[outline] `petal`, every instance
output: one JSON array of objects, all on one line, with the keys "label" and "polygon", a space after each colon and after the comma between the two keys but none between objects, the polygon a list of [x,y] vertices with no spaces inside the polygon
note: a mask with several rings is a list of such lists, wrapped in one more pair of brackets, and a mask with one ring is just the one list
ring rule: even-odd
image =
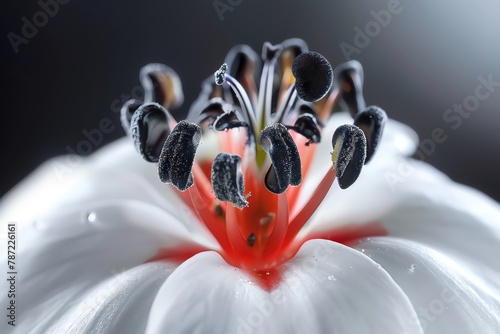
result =
[{"label": "petal", "polygon": [[417,312],[418,318],[407,319],[416,326],[419,322],[426,333],[496,333],[500,326],[500,294],[498,290],[498,285],[490,286],[481,281],[475,271],[430,248],[417,243],[398,238],[386,237],[362,239],[355,247],[381,265],[404,291],[410,299],[414,308]]},{"label": "petal", "polygon": [[74,155],[63,156],[47,161],[2,198],[0,202],[0,221],[14,221],[22,225],[26,223],[30,224],[41,216],[78,203],[93,202],[112,199],[130,199],[143,201],[160,207],[172,214],[180,221],[186,224],[193,232],[201,235],[209,240],[214,240],[200,221],[190,213],[186,206],[176,194],[171,187],[161,183],[158,177],[156,164],[148,163],[142,160],[135,150],[129,138],[123,138],[104,147],[88,157],[84,158]]},{"label": "petal", "polygon": [[[387,231],[388,235],[420,242],[452,258],[463,266],[481,274],[487,282],[500,282],[500,263],[495,255],[500,253],[500,206],[494,201],[477,191],[470,188],[453,182],[444,175],[425,163],[404,159],[379,159],[375,157],[371,166],[367,168],[353,187],[342,192],[332,189],[310,225],[309,235],[328,234],[333,237],[342,226],[379,222]],[[388,182],[388,175],[397,178],[398,182]]]},{"label": "petal", "polygon": [[459,263],[495,284],[500,292],[500,263],[497,257],[500,252],[500,205],[481,193],[468,187],[457,184],[445,179],[441,179],[442,183],[429,178],[424,184],[409,188],[404,196],[406,201],[402,202],[381,220],[391,235],[409,239],[420,242],[451,257]]},{"label": "petal", "polygon": [[151,306],[160,287],[176,267],[174,264],[166,262],[155,262],[141,265],[121,273],[119,273],[99,284],[90,291],[76,303],[74,299],[71,304],[76,304],[59,319],[51,324],[47,332],[56,333],[144,333]]},{"label": "petal", "polygon": [[[18,230],[17,265],[17,285],[22,292],[17,295],[18,314],[17,333],[25,333],[34,329],[38,332],[62,332],[47,330],[61,318],[67,318],[68,324],[74,320],[76,314],[89,313],[81,324],[74,324],[86,329],[85,321],[92,323],[100,323],[103,327],[107,321],[119,321],[123,316],[107,306],[127,304],[125,312],[132,312],[132,306],[127,301],[120,299],[119,292],[130,291],[135,285],[135,279],[145,278],[150,268],[144,267],[130,271],[133,267],[140,266],[161,253],[171,255],[171,261],[176,260],[174,256],[198,252],[207,248],[192,240],[192,235],[175,217],[157,206],[134,200],[112,200],[83,204],[66,208],[31,225],[26,225]],[[163,266],[163,274],[157,272],[145,281],[144,291],[147,296],[154,292],[154,286],[173,269],[173,265]],[[112,276],[123,271],[126,279],[132,281],[122,287],[113,285],[117,278]],[[2,293],[0,302],[4,305],[8,304],[7,295]],[[105,296],[105,300],[94,303],[96,296]],[[131,294],[131,298],[142,299],[142,294]],[[7,267],[6,260],[2,259],[0,263],[3,267]],[[107,288],[115,286],[116,290],[106,292]],[[114,319],[106,320],[103,316],[111,315]],[[105,308],[94,312],[95,307]]]},{"label": "petal", "polygon": [[292,260],[281,267],[282,277],[278,284],[270,291],[263,290],[250,274],[229,266],[214,252],[201,253],[182,264],[168,279],[160,290],[153,304],[146,333],[150,334],[163,333],[352,333],[421,333],[421,327],[408,324],[407,319],[417,317],[406,296],[385,271],[367,257],[348,247],[327,241],[311,241],[306,243]]}]

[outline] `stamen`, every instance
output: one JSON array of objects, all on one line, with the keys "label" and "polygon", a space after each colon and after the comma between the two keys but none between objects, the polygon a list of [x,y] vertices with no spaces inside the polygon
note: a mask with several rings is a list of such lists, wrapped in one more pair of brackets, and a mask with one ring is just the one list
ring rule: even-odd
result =
[{"label": "stamen", "polygon": [[367,144],[367,152],[366,157],[365,164],[370,161],[374,154],[380,142],[387,117],[386,112],[379,107],[375,106],[369,106],[367,109],[360,113],[358,113],[354,119],[354,125],[358,127],[363,131],[366,138]]},{"label": "stamen", "polygon": [[283,121],[288,114],[289,114],[297,100],[297,92],[295,88],[295,83],[293,83],[288,89],[286,93],[285,97],[279,108],[277,112],[275,113],[273,122],[278,123],[283,123]]},{"label": "stamen", "polygon": [[264,61],[264,65],[262,71],[259,89],[258,114],[258,124],[261,129],[267,124],[271,124],[272,101],[274,85],[275,68],[277,61],[277,59],[281,53],[282,49],[282,45],[274,45],[265,41],[262,52],[262,58]]},{"label": "stamen", "polygon": [[209,77],[202,81],[201,87],[201,91],[195,101],[190,105],[188,113],[186,119],[192,122],[197,123],[202,111],[210,104],[210,101],[217,99],[223,102],[222,105],[227,104],[231,104],[224,98],[223,87],[216,85],[214,81],[214,76],[210,75]]},{"label": "stamen", "polygon": [[247,127],[248,125],[247,123],[239,119],[236,114],[235,111],[230,111],[222,114],[217,117],[213,124],[214,128],[218,131],[222,131],[227,130],[233,128],[243,127]]},{"label": "stamen", "polygon": [[280,249],[283,245],[288,230],[289,216],[289,207],[287,198],[286,194],[279,194],[277,197],[277,203],[278,201],[277,210],[275,224],[272,232],[268,239],[267,244],[265,248],[265,254],[272,258]]},{"label": "stamen", "polygon": [[121,107],[120,114],[120,119],[122,126],[128,136],[129,132],[130,134],[130,125],[131,119],[134,113],[143,103],[142,101],[134,99],[130,99]]},{"label": "stamen", "polygon": [[291,185],[296,186],[300,184],[302,178],[301,171],[301,163],[299,154],[295,143],[284,125],[276,123],[265,128],[261,133],[259,137],[259,143],[265,152],[269,154],[272,163],[266,175],[265,180],[266,188],[270,191],[277,194],[281,194]]},{"label": "stamen", "polygon": [[[300,234],[324,199],[338,176],[340,188],[346,189],[357,180],[364,164],[372,158],[380,142],[386,116],[383,110],[374,106],[366,108],[363,96],[363,69],[356,60],[340,65],[334,71],[324,56],[314,52],[309,52],[304,42],[296,39],[289,39],[276,46],[265,42],[261,56],[263,64],[261,71],[259,56],[247,46],[235,46],[228,54],[219,70],[202,83],[202,91],[190,108],[187,121],[176,122],[166,109],[180,104],[183,98],[180,81],[175,71],[162,64],[149,64],[141,70],[140,80],[145,90],[145,102],[130,100],[122,107],[120,115],[124,129],[131,136],[138,151],[147,161],[158,161],[158,174],[161,182],[173,184],[176,193],[199,220],[205,224],[220,246],[217,250],[229,264],[257,273],[274,268],[293,256],[305,240]],[[309,145],[321,141],[321,131],[330,114],[339,109],[338,100],[346,105],[354,119],[354,125],[343,125],[336,130],[332,138],[332,154],[333,168],[328,169],[312,193],[298,186],[309,170],[319,145]],[[203,133],[207,151],[202,155],[196,153]],[[256,88],[255,79],[260,71],[260,85]],[[238,130],[225,131],[245,126],[245,134]],[[336,86],[332,88],[335,73]]]},{"label": "stamen", "polygon": [[340,91],[340,94],[346,104],[353,118],[359,112],[365,109],[366,105],[363,95],[363,87],[364,75],[362,66],[357,60],[351,60],[340,65],[335,68],[334,73],[336,84]]},{"label": "stamen", "polygon": [[366,157],[366,140],[362,131],[357,126],[345,124],[337,128],[332,138],[332,144],[333,148],[332,157],[333,166],[336,172],[340,188],[345,189],[349,187],[356,181],[360,174]]},{"label": "stamen", "polygon": [[272,61],[276,59],[280,54],[282,50],[283,49],[281,45],[273,45],[269,42],[265,42],[263,46],[262,57],[264,61]]},{"label": "stamen", "polygon": [[149,64],[143,67],[140,72],[140,80],[145,92],[145,102],[156,102],[162,105],[166,108],[174,108],[180,106],[183,102],[184,99],[181,82],[177,73],[171,68],[163,64],[153,63],[154,64]]},{"label": "stamen", "polygon": [[[224,63],[228,64],[229,74],[239,81],[254,103],[257,101],[257,90],[255,82],[255,79],[260,72],[259,65],[259,57],[253,49],[247,45],[237,45],[230,49],[225,58]],[[227,93],[224,98],[231,103],[234,97]]]},{"label": "stamen", "polygon": [[302,207],[295,210],[292,213],[291,221],[289,225],[286,233],[286,237],[284,243],[286,245],[292,242],[293,240],[322,202],[323,199],[326,195],[330,189],[336,177],[336,173],[334,169],[330,168],[321,181],[318,185],[316,189],[308,202]]},{"label": "stamen", "polygon": [[315,118],[316,123],[321,127],[322,127],[326,126],[317,113],[315,107],[315,105],[311,103],[306,103],[302,102],[298,107],[298,111],[299,115],[308,114]]},{"label": "stamen", "polygon": [[319,129],[318,124],[316,118],[312,115],[307,113],[299,116],[296,121],[294,126],[288,128],[293,130],[299,133],[308,139],[306,146],[309,146],[311,142],[314,143],[319,143],[321,139],[321,132]]},{"label": "stamen", "polygon": [[292,72],[296,79],[296,86],[297,93],[301,99],[310,102],[315,102],[323,98],[330,89],[333,81],[333,71],[331,66],[324,56],[316,52],[309,51],[302,53],[296,57],[292,66]]},{"label": "stamen", "polygon": [[158,169],[160,180],[165,183],[170,183],[180,190],[184,191],[193,185],[193,174],[191,171],[193,166],[195,154],[202,135],[201,128],[197,125],[183,120],[176,125],[166,140],[159,158]]},{"label": "stamen", "polygon": [[231,202],[236,207],[241,209],[249,205],[245,196],[243,195],[244,191],[244,181],[243,174],[241,170],[241,159],[238,155],[234,155],[226,153],[219,153],[214,160],[212,167],[211,177],[211,181],[214,193],[217,199],[221,201]]},{"label": "stamen", "polygon": [[209,100],[205,102],[201,109],[193,120],[195,123],[200,124],[211,118],[213,124],[214,120],[225,112],[224,106],[225,107],[229,105],[225,101],[218,97]]},{"label": "stamen", "polygon": [[130,133],[137,151],[147,162],[157,162],[162,148],[165,141],[170,132],[170,116],[167,110],[157,103],[148,103],[140,106],[133,115],[130,122]]},{"label": "stamen", "polygon": [[292,72],[292,67],[294,59],[300,54],[308,51],[308,46],[303,40],[296,38],[292,38],[283,41],[281,44],[283,50],[279,58],[280,61],[282,77],[281,82],[280,89],[276,97],[277,101],[278,109],[275,113],[273,123],[284,123],[283,120],[290,111],[297,100],[297,94],[295,88],[295,78]]},{"label": "stamen", "polygon": [[256,122],[252,104],[246,92],[239,82],[228,74],[227,73],[227,64],[224,63],[214,74],[216,84],[221,85],[226,81],[232,89],[236,96],[240,104],[241,109],[241,115],[248,125],[251,133],[256,137]]},{"label": "stamen", "polygon": [[216,85],[222,85],[225,81],[225,77],[228,69],[226,63],[223,63],[219,69],[214,73],[215,81]]}]

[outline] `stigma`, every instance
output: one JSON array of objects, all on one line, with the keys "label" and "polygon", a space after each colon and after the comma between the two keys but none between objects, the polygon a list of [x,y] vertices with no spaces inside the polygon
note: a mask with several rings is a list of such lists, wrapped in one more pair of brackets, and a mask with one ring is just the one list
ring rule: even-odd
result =
[{"label": "stigma", "polygon": [[[325,57],[316,52],[310,51],[302,40],[290,39],[276,45],[265,42],[260,58],[249,46],[239,45],[230,50],[225,60],[212,76],[203,82],[201,94],[192,105],[186,119],[178,122],[169,110],[175,108],[183,99],[180,80],[174,70],[162,64],[149,64],[141,70],[140,79],[146,91],[145,101],[130,100],[121,109],[122,124],[138,152],[146,161],[157,164],[159,181],[171,185],[188,207],[207,227],[219,243],[221,254],[228,263],[245,270],[258,271],[270,270],[294,256],[304,241],[299,234],[321,203],[337,178],[340,189],[346,189],[356,182],[365,164],[370,161],[376,152],[387,116],[380,107],[366,105],[363,95],[363,69],[358,61],[350,61],[333,68]],[[322,175],[313,175],[321,180],[314,192],[305,194],[301,186],[305,178],[309,176],[312,161],[315,157],[317,144],[324,140],[331,141],[331,156],[325,159],[332,166]],[[323,130],[335,111],[347,109],[353,117],[353,123],[339,126],[331,138],[324,138]]]}]

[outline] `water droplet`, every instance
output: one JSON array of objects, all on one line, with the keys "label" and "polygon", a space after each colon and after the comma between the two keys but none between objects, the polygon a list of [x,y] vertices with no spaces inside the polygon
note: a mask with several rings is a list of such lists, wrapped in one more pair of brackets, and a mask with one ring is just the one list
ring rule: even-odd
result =
[{"label": "water droplet", "polygon": [[96,218],[96,213],[94,212],[89,212],[87,215],[87,221],[91,223],[95,222],[97,217]]},{"label": "water droplet", "polygon": [[361,249],[361,250],[364,254],[365,250],[365,249]]},{"label": "water droplet", "polygon": [[270,273],[271,272],[267,271],[266,270],[265,275],[270,275]]},{"label": "water droplet", "polygon": [[416,270],[417,266],[415,264],[411,264],[410,268],[408,270],[409,273],[414,273]]},{"label": "water droplet", "polygon": [[253,282],[245,278],[240,278],[240,281],[246,284],[251,285],[253,284]]},{"label": "water droplet", "polygon": [[334,275],[330,275],[326,278],[328,278],[328,280],[333,281],[331,280],[336,280],[336,277]]}]

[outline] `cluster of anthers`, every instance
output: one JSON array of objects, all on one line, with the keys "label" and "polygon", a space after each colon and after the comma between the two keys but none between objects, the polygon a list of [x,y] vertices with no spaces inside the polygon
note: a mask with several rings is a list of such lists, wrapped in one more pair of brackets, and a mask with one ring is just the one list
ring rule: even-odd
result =
[{"label": "cluster of anthers", "polygon": [[[121,115],[123,126],[133,141],[137,150],[146,161],[157,164],[160,181],[173,185],[184,202],[207,227],[220,244],[220,253],[228,263],[247,270],[260,271],[269,270],[294,256],[303,242],[298,235],[322,201],[337,177],[341,189],[349,187],[356,181],[363,167],[373,156],[381,137],[386,117],[385,111],[375,106],[366,107],[362,92],[363,70],[358,61],[345,62],[334,69],[322,55],[309,51],[304,41],[297,39],[289,39],[277,45],[264,43],[261,62],[257,54],[248,46],[240,45],[231,49],[219,70],[203,83],[201,95],[192,105],[186,120],[176,122],[168,110],[182,104],[183,96],[179,78],[171,68],[161,64],[149,64],[141,70],[140,79],[145,91],[145,101],[130,100],[123,106]],[[347,108],[354,119],[353,125],[348,124],[338,127],[332,137],[331,168],[325,173],[315,191],[305,196],[306,200],[298,201],[302,181],[310,169],[317,145],[322,139],[322,130],[339,106]],[[256,80],[260,71],[260,84],[257,89]],[[219,152],[216,156],[210,155],[214,148]]]}]

